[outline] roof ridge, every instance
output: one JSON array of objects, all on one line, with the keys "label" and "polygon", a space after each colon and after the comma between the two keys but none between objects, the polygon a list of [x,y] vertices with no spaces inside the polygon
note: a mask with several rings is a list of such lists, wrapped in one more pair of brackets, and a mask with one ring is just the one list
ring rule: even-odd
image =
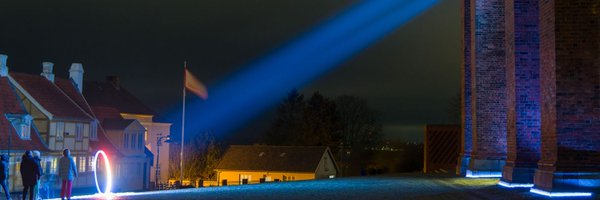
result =
[{"label": "roof ridge", "polygon": [[[77,102],[76,102],[64,91],[54,82],[52,85],[56,88],[66,97],[78,108],[87,116],[91,118],[93,120],[96,118],[87,113],[84,109],[79,106]],[[71,79],[68,79],[67,81],[72,84]],[[85,98],[81,93],[78,94],[82,96],[82,98],[86,99]]]}]

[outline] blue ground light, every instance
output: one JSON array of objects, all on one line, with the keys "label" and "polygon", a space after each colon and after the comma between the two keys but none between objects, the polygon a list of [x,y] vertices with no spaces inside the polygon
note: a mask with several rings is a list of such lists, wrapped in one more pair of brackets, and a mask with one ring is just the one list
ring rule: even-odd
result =
[{"label": "blue ground light", "polygon": [[[215,131],[220,134],[231,131],[262,112],[278,103],[291,89],[300,87],[318,78],[393,31],[424,11],[436,4],[439,0],[366,0],[357,4],[319,25],[313,30],[308,32],[298,39],[291,42],[278,50],[219,83],[215,87],[209,88],[210,97],[206,102],[195,99],[188,102],[186,119],[188,126],[186,124],[186,135],[194,134],[207,130]],[[181,107],[175,109],[166,116],[175,123],[173,127],[178,128],[177,123],[180,123]]]}]

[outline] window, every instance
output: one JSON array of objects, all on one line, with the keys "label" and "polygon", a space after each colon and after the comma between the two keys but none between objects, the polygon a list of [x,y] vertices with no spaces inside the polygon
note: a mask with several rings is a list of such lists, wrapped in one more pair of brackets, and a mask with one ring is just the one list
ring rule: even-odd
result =
[{"label": "window", "polygon": [[75,130],[76,140],[80,141],[83,140],[83,131],[84,127],[82,123],[77,123],[75,127]]},{"label": "window", "polygon": [[91,140],[97,140],[97,128],[98,122],[99,121],[95,120],[90,124],[90,136],[89,136]]},{"label": "window", "polygon": [[129,147],[129,134],[125,133],[124,136],[123,146],[124,145],[123,147],[126,149],[130,148]]},{"label": "window", "polygon": [[87,161],[87,157],[85,156],[79,156],[81,157],[76,157],[78,158],[78,162],[77,166],[78,168],[78,172],[84,172],[86,171]]},{"label": "window", "polygon": [[240,175],[240,184],[247,184],[251,183],[251,177],[253,176],[249,175]]},{"label": "window", "polygon": [[58,172],[58,158],[56,157],[52,157],[50,161],[51,162],[50,171],[51,174],[57,174]]},{"label": "window", "polygon": [[136,145],[137,141],[136,140],[136,134],[134,133],[130,133],[132,134],[129,134],[131,138],[130,139],[130,143],[131,143],[130,147],[131,149],[135,149],[137,148]]},{"label": "window", "polygon": [[324,171],[329,171],[328,164],[328,157],[325,157],[324,160],[323,164],[324,168]]},{"label": "window", "polygon": [[56,134],[57,140],[62,140],[64,137],[65,126],[64,122],[57,122],[56,125]]},{"label": "window", "polygon": [[26,114],[24,115],[6,115],[6,117],[9,121],[20,138],[24,140],[30,140],[31,124],[33,118],[30,115]]},{"label": "window", "polygon": [[93,171],[93,170],[95,163],[93,162],[96,162],[92,159],[95,157],[89,156],[88,155],[88,160],[87,165],[88,163],[87,167],[87,171]]},{"label": "window", "polygon": [[138,135],[138,149],[143,150],[144,144],[143,146],[144,137],[143,139],[144,135],[144,134],[143,132],[139,134]]},{"label": "window", "polygon": [[65,123],[64,136],[65,137],[75,137],[76,131],[76,124],[74,123]]}]

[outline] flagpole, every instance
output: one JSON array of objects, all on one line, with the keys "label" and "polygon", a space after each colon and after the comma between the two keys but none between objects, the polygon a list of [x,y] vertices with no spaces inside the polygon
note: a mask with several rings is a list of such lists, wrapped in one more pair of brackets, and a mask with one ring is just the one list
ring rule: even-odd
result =
[{"label": "flagpole", "polygon": [[183,91],[183,100],[182,117],[181,140],[180,159],[180,185],[183,185],[183,179],[184,177],[183,172],[184,172],[183,167],[183,163],[184,156],[183,158],[184,146],[184,140],[185,120],[185,116],[186,96],[186,86],[185,88],[186,81],[186,77],[187,63],[188,62],[184,61],[184,72]]}]

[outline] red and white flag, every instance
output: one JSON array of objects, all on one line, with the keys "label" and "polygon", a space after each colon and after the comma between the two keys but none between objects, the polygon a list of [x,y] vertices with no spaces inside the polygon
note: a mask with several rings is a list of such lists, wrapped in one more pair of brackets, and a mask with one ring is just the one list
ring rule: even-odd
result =
[{"label": "red and white flag", "polygon": [[186,68],[184,73],[185,73],[184,77],[185,87],[186,89],[202,98],[202,99],[206,100],[208,97],[208,93],[206,88],[202,82],[201,82],[189,72]]}]

